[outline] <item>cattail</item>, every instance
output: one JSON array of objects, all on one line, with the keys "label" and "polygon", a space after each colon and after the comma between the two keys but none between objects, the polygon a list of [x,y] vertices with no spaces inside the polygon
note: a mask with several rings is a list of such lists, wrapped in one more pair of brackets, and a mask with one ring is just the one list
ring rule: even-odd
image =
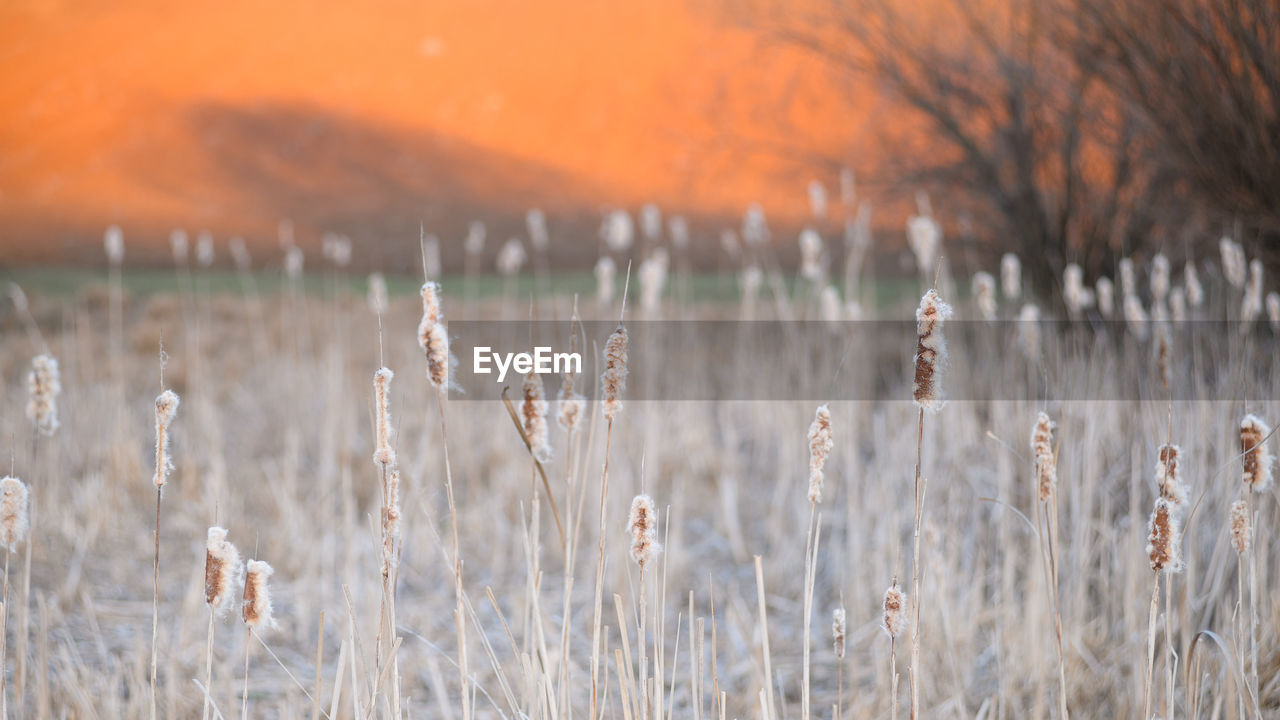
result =
[{"label": "cattail", "polygon": [[625,327],[620,325],[609,337],[604,350],[604,359],[605,369],[600,378],[604,396],[603,412],[606,419],[611,423],[622,406],[622,396],[628,372],[627,365],[627,356],[628,335]]},{"label": "cattail", "polygon": [[835,656],[839,659],[843,658],[845,654],[846,620],[846,615],[844,607],[838,607],[833,610],[832,618],[833,648]]},{"label": "cattail", "polygon": [[730,229],[724,229],[720,235],[720,244],[722,249],[728,257],[735,260],[741,252],[741,248],[737,233]]},{"label": "cattail", "polygon": [[1184,282],[1187,300],[1191,308],[1198,308],[1202,306],[1204,299],[1204,291],[1197,272],[1194,262],[1189,260],[1184,267]]},{"label": "cattail", "polygon": [[496,268],[502,276],[509,278],[517,275],[527,259],[527,255],[519,239],[512,237],[501,248],[496,259]]},{"label": "cattail", "polygon": [[1018,256],[1012,253],[1005,253],[1001,259],[1001,280],[1003,292],[1006,299],[1015,300],[1021,297],[1021,265]]},{"label": "cattail", "polygon": [[469,225],[467,234],[464,240],[464,251],[469,256],[479,256],[483,251],[486,238],[486,229],[484,224],[479,221],[472,221]]},{"label": "cattail", "polygon": [[104,249],[109,262],[113,265],[119,266],[123,261],[125,250],[123,231],[117,225],[111,225],[106,231],[104,237]]},{"label": "cattail", "polygon": [[389,407],[389,385],[395,374],[388,368],[384,367],[375,372],[374,381],[375,407],[375,452],[373,456],[374,462],[388,468],[396,464],[396,454],[391,446],[390,441],[393,431]]},{"label": "cattail", "polygon": [[1152,259],[1150,274],[1150,287],[1153,298],[1156,302],[1163,301],[1167,296],[1171,286],[1170,278],[1171,270],[1168,258],[1162,254],[1158,253]]},{"label": "cattail", "polygon": [[299,247],[290,245],[285,252],[284,267],[286,276],[291,280],[296,280],[300,278],[303,272],[304,260],[304,253]]},{"label": "cattail", "polygon": [[268,579],[274,572],[272,567],[265,561],[250,559],[247,564],[247,572],[245,580],[242,604],[242,620],[252,629],[275,627],[268,584]]},{"label": "cattail", "polygon": [[1241,311],[1241,318],[1244,324],[1243,330],[1248,330],[1257,318],[1263,311],[1263,267],[1261,261],[1255,259],[1249,262],[1249,277],[1242,300]]},{"label": "cattail", "polygon": [[1031,302],[1023,306],[1018,317],[1017,331],[1019,346],[1025,358],[1030,361],[1037,362],[1041,359],[1042,352],[1040,326],[1039,328],[1040,314],[1039,308]]},{"label": "cattail", "polygon": [[57,409],[57,398],[61,391],[59,366],[57,359],[46,353],[33,358],[32,368],[28,375],[29,401],[26,410],[26,415],[40,434],[47,436],[53,435],[60,426]]},{"label": "cattail", "polygon": [[648,314],[656,313],[660,305],[668,274],[669,259],[666,249],[659,247],[645,260],[639,265],[638,272],[640,287],[641,309]]},{"label": "cattail", "polygon": [[6,476],[0,482],[0,545],[12,552],[25,538],[29,528],[29,494],[27,486],[17,477]]},{"label": "cattail", "polygon": [[1057,481],[1056,466],[1056,458],[1053,447],[1053,433],[1055,425],[1046,413],[1040,412],[1033,427],[1031,438],[1031,448],[1035,462],[1038,484],[1038,496],[1041,503],[1049,500],[1055,490]]},{"label": "cattail", "polygon": [[822,260],[824,245],[822,238],[817,231],[811,228],[807,228],[799,235],[799,244],[801,257],[800,272],[801,277],[814,282],[819,281],[824,274]]},{"label": "cattail", "polygon": [[808,186],[808,192],[811,211],[814,218],[818,220],[826,219],[827,215],[827,193],[824,185],[816,179],[811,181]]},{"label": "cattail", "polygon": [[616,273],[616,266],[612,258],[606,255],[601,257],[595,265],[594,272],[597,284],[597,300],[601,305],[606,305],[612,302],[614,294],[614,280]]},{"label": "cattail", "polygon": [[1155,502],[1148,526],[1149,533],[1148,544],[1146,549],[1152,570],[1158,572],[1163,571],[1175,573],[1181,571],[1179,521],[1175,504],[1167,498],[1159,497]]},{"label": "cattail", "polygon": [[551,448],[549,442],[549,426],[547,420],[548,403],[545,399],[542,377],[532,370],[524,376],[522,391],[522,401],[520,407],[520,413],[522,424],[534,458],[541,463],[548,463],[551,458]]},{"label": "cattail", "polygon": [[176,229],[171,232],[170,237],[171,248],[176,265],[187,265],[189,254],[189,241],[187,233],[181,229]]},{"label": "cattail", "polygon": [[1123,301],[1124,316],[1130,331],[1138,341],[1145,341],[1149,336],[1148,317],[1140,299],[1136,295],[1126,294]]},{"label": "cattail", "polygon": [[454,362],[450,354],[447,329],[443,322],[440,302],[441,290],[436,282],[425,282],[420,289],[423,302],[423,316],[418,329],[418,341],[427,361],[428,379],[437,390],[448,385]]},{"label": "cattail", "polygon": [[205,594],[206,602],[210,609],[219,614],[230,610],[233,604],[238,584],[243,581],[241,574],[243,570],[240,554],[234,545],[227,540],[228,530],[215,526],[208,529],[205,574]]},{"label": "cattail", "polygon": [[1243,481],[1254,490],[1263,491],[1271,486],[1273,457],[1263,441],[1272,430],[1260,417],[1250,414],[1241,419],[1240,433],[1243,456]]},{"label": "cattail", "polygon": [[824,478],[824,466],[827,458],[834,445],[831,423],[831,417],[828,406],[824,404],[817,408],[814,419],[809,428],[808,435],[810,462],[810,469],[808,497],[811,503],[821,503]]},{"label": "cattail", "polygon": [[401,543],[400,521],[401,517],[400,494],[400,473],[398,467],[393,467],[387,472],[384,491],[385,498],[382,513],[382,572],[385,578],[398,566]]},{"label": "cattail", "polygon": [[[199,266],[205,268],[211,267],[214,263],[216,258],[213,238],[211,234],[205,230],[197,234],[196,247],[196,259]],[[348,241],[348,255],[350,246]]]},{"label": "cattail", "polygon": [[624,210],[619,209],[611,212],[606,218],[603,230],[603,237],[608,247],[614,252],[621,253],[627,251],[632,245],[634,234],[634,226],[630,215]]},{"label": "cattail", "polygon": [[526,227],[532,247],[537,251],[544,252],[550,244],[545,215],[540,209],[534,208],[526,212]]},{"label": "cattail", "polygon": [[977,272],[972,278],[972,291],[979,311],[984,320],[995,321],[997,314],[997,306],[995,280],[992,275],[986,272]]},{"label": "cattail", "polygon": [[1158,376],[1161,382],[1161,386],[1165,391],[1169,390],[1172,379],[1171,372],[1172,348],[1172,342],[1170,330],[1167,320],[1155,323],[1155,337],[1153,345]]},{"label": "cattail", "polygon": [[1114,312],[1114,285],[1110,279],[1106,277],[1101,277],[1095,282],[1095,287],[1097,302],[1097,306],[1100,314],[1107,319],[1111,318]]},{"label": "cattail", "polygon": [[635,497],[631,506],[628,524],[628,530],[632,540],[630,552],[632,559],[642,568],[657,554],[661,552],[661,545],[656,541],[658,516],[652,498],[645,493]]},{"label": "cattail", "polygon": [[946,359],[946,349],[941,330],[943,322],[952,316],[952,308],[940,300],[936,290],[930,289],[923,297],[916,313],[918,340],[914,363],[913,397],[916,405],[932,412],[938,412],[944,404],[940,378]]},{"label": "cattail", "polygon": [[753,263],[745,267],[742,271],[740,277],[740,284],[743,302],[749,306],[753,306],[763,285],[764,275],[762,269],[757,265]]},{"label": "cattail", "polygon": [[1223,273],[1229,284],[1238,289],[1244,287],[1246,280],[1247,267],[1243,247],[1228,237],[1222,237],[1219,242]]},{"label": "cattail", "polygon": [[883,603],[884,615],[882,627],[891,639],[896,639],[907,626],[909,619],[906,612],[906,595],[901,589],[895,577],[885,593]]},{"label": "cattail", "polygon": [[662,215],[661,211],[657,205],[652,203],[647,203],[641,207],[639,215],[640,219],[641,231],[647,241],[651,242],[655,242],[661,239],[662,225]]},{"label": "cattail", "polygon": [[376,315],[381,315],[386,313],[388,306],[388,290],[385,278],[382,273],[374,272],[369,275],[368,280],[368,293],[367,300],[370,310]]},{"label": "cattail", "polygon": [[1120,278],[1120,288],[1122,296],[1137,295],[1138,291],[1136,279],[1135,267],[1132,258],[1124,257],[1119,261],[1118,266]]},{"label": "cattail", "polygon": [[908,241],[922,275],[929,275],[933,270],[942,236],[941,226],[931,217],[925,214],[911,216],[908,221],[907,230]]},{"label": "cattail", "polygon": [[156,398],[155,409],[156,445],[155,449],[156,463],[154,483],[158,490],[164,487],[174,466],[169,452],[169,426],[175,415],[180,402],[179,396],[171,390],[165,390]]},{"label": "cattail", "polygon": [[1267,293],[1265,304],[1270,327],[1273,333],[1280,334],[1280,293],[1274,292]]},{"label": "cattail", "polygon": [[678,251],[682,251],[688,247],[690,240],[690,230],[687,220],[682,216],[672,216],[668,222],[668,231],[670,238],[672,247]]},{"label": "cattail", "polygon": [[1176,508],[1182,508],[1187,500],[1187,490],[1182,481],[1179,472],[1179,460],[1180,450],[1179,446],[1171,444],[1163,444],[1158,450],[1158,458],[1156,468],[1156,481],[1160,497],[1166,499]]},{"label": "cattail", "polygon": [[1248,551],[1252,541],[1252,528],[1247,503],[1243,500],[1236,500],[1230,507],[1230,526],[1232,543],[1238,555],[1243,555]]},{"label": "cattail", "polygon": [[769,240],[771,235],[763,209],[758,203],[752,203],[747,209],[744,215],[741,234],[746,245],[756,247],[766,244]]},{"label": "cattail", "polygon": [[1085,289],[1083,279],[1083,270],[1078,264],[1072,263],[1065,268],[1063,276],[1063,300],[1068,312],[1073,318],[1078,317],[1085,305]]}]

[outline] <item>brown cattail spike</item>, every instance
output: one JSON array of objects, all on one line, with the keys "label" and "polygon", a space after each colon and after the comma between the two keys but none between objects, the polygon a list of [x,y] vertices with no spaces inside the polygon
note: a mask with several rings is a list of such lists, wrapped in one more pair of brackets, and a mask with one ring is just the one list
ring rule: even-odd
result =
[{"label": "brown cattail spike", "polygon": [[883,604],[884,615],[882,627],[892,640],[897,638],[906,627],[908,620],[906,609],[906,595],[901,589],[895,577],[885,593]]},{"label": "brown cattail spike", "polygon": [[32,360],[32,368],[28,376],[29,402],[26,409],[27,416],[41,435],[52,436],[59,426],[57,407],[57,398],[61,391],[59,366],[56,358],[43,353]]},{"label": "brown cattail spike", "polygon": [[18,478],[7,476],[0,480],[0,545],[12,552],[25,539],[29,526],[29,494],[27,486]]},{"label": "brown cattail spike", "polygon": [[601,377],[601,384],[604,397],[603,412],[606,419],[611,423],[622,406],[622,397],[628,372],[627,364],[628,358],[628,332],[621,324],[610,336],[605,346],[604,353],[605,369]]},{"label": "brown cattail spike", "polygon": [[1252,528],[1247,503],[1243,500],[1236,500],[1230,508],[1230,524],[1232,544],[1238,554],[1242,555],[1249,551],[1252,540]]},{"label": "brown cattail spike", "polygon": [[1243,482],[1254,490],[1261,491],[1271,487],[1273,458],[1264,441],[1272,430],[1260,417],[1251,414],[1245,416],[1241,421],[1240,432],[1243,460]]},{"label": "brown cattail spike", "polygon": [[227,611],[232,607],[238,586],[242,581],[243,568],[238,550],[226,538],[228,533],[226,529],[217,526],[208,528],[205,574],[205,596],[207,605],[214,611],[220,613]]},{"label": "brown cattail spike", "polygon": [[551,448],[549,442],[549,425],[547,420],[548,404],[544,397],[544,386],[541,376],[531,370],[523,379],[521,404],[520,409],[521,422],[533,456],[540,463],[548,463],[551,458]]},{"label": "brown cattail spike", "polygon": [[165,390],[156,398],[155,409],[156,443],[155,451],[156,463],[154,482],[157,489],[163,488],[167,481],[173,467],[169,449],[169,427],[175,415],[180,402],[179,396],[171,390]]},{"label": "brown cattail spike", "polygon": [[1178,573],[1181,569],[1180,546],[1180,533],[1179,520],[1175,504],[1168,499],[1161,497],[1156,500],[1149,522],[1149,531],[1147,552],[1152,570]]},{"label": "brown cattail spike", "polygon": [[423,316],[418,329],[418,341],[427,361],[428,379],[435,388],[440,389],[448,386],[453,362],[450,353],[447,330],[442,320],[442,313],[440,303],[440,286],[434,282],[427,282],[422,285],[421,292],[423,303]]},{"label": "brown cattail spike", "polygon": [[916,313],[918,340],[914,363],[913,398],[916,405],[932,412],[938,412],[944,403],[941,388],[941,372],[946,359],[946,349],[941,326],[952,314],[952,307],[941,301],[936,290],[930,289],[923,297]]},{"label": "brown cattail spike", "polygon": [[247,568],[242,605],[242,618],[246,625],[255,630],[261,627],[270,628],[275,626],[268,584],[268,579],[274,572],[271,566],[264,561],[250,559],[247,564]]},{"label": "brown cattail spike", "polygon": [[1049,500],[1055,490],[1057,481],[1056,466],[1056,458],[1053,447],[1053,433],[1055,425],[1046,413],[1042,412],[1038,414],[1031,436],[1031,447],[1035,462],[1038,485],[1038,496],[1041,503]]},{"label": "brown cattail spike", "polygon": [[825,462],[834,445],[832,434],[830,410],[826,404],[818,407],[808,432],[810,459],[810,469],[808,497],[811,503],[821,503],[824,477],[824,468]]},{"label": "brown cattail spike", "polygon": [[398,566],[401,544],[400,472],[397,467],[391,467],[386,475],[385,498],[382,514],[382,571],[384,578],[389,576]]},{"label": "brown cattail spike", "polygon": [[648,494],[642,494],[635,497],[631,506],[628,528],[632,541],[630,553],[633,560],[643,568],[655,555],[661,552],[661,545],[656,541],[658,515],[652,499]]}]

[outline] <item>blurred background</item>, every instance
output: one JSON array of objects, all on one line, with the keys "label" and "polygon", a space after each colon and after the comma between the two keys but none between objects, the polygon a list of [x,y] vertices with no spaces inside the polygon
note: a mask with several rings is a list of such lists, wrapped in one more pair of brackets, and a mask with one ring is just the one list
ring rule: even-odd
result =
[{"label": "blurred background", "polygon": [[509,236],[528,242],[530,208],[544,212],[552,267],[585,270],[595,263],[607,213],[652,205],[688,229],[688,255],[697,268],[714,269],[749,206],[761,207],[774,244],[792,248],[803,226],[819,230],[839,264],[859,213],[878,253],[904,251],[908,216],[935,216],[952,245],[950,262],[967,275],[1007,249],[1018,253],[1037,288],[1057,288],[1067,263],[1079,263],[1088,275],[1112,274],[1118,257],[1162,252],[1177,261],[1209,257],[1224,234],[1271,262],[1280,209],[1280,3],[1189,0],[1005,0],[835,1],[661,0],[643,3],[513,2],[246,3],[7,2],[0,10],[0,262],[7,268],[37,264],[105,265],[101,238],[109,224],[124,230],[132,267],[170,263],[170,232],[209,233],[222,266],[229,238],[240,235],[255,256],[281,263],[277,241],[318,253],[327,234],[350,238],[355,269],[411,272],[419,267],[418,226],[439,237],[444,272],[462,270],[465,238],[475,220],[486,226],[482,265],[488,269]]}]

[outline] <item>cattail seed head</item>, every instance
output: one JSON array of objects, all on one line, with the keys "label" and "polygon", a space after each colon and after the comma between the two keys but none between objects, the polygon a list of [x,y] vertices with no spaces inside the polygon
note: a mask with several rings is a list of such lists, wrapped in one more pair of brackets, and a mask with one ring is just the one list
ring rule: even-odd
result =
[{"label": "cattail seed head", "polygon": [[1007,253],[1001,257],[1001,282],[1004,295],[1006,299],[1015,300],[1021,297],[1021,264],[1017,254]]},{"label": "cattail seed head", "polygon": [[1199,278],[1194,262],[1189,260],[1186,264],[1184,270],[1184,284],[1186,292],[1186,298],[1191,308],[1198,308],[1203,304],[1204,298],[1204,290]]},{"label": "cattail seed head", "polygon": [[390,415],[389,404],[389,385],[395,374],[388,368],[384,367],[375,372],[374,381],[375,409],[375,452],[373,458],[375,463],[388,467],[394,465],[396,461],[396,455],[390,444],[390,439],[393,432]]},{"label": "cattail seed head", "polygon": [[846,622],[846,615],[844,607],[838,607],[833,610],[832,618],[833,648],[836,658],[843,658],[845,654]]},{"label": "cattail seed head", "polygon": [[1017,333],[1018,343],[1022,353],[1027,360],[1033,362],[1039,362],[1042,357],[1042,342],[1040,328],[1040,310],[1034,303],[1027,303],[1021,308],[1018,318]]},{"label": "cattail seed head", "polygon": [[115,225],[108,227],[104,235],[104,247],[106,256],[111,264],[118,266],[122,263],[125,251],[124,237],[122,229]]},{"label": "cattail seed head", "polygon": [[0,545],[12,552],[26,537],[29,527],[29,494],[27,486],[18,478],[7,476],[0,480]]},{"label": "cattail seed head", "polygon": [[972,291],[979,311],[984,320],[995,321],[997,314],[997,305],[995,281],[992,275],[986,272],[978,272],[973,276],[972,285]]},{"label": "cattail seed head", "polygon": [[908,620],[906,609],[906,596],[900,587],[895,577],[885,593],[883,603],[884,615],[882,627],[892,640],[897,638],[907,626]]},{"label": "cattail seed head", "polygon": [[814,419],[809,428],[808,435],[810,462],[810,471],[808,497],[811,503],[821,503],[824,477],[824,466],[827,458],[834,445],[831,424],[831,416],[828,406],[824,404],[817,408]]},{"label": "cattail seed head", "polygon": [[614,281],[616,273],[616,265],[610,256],[605,255],[599,258],[594,268],[594,273],[597,285],[597,302],[604,306],[612,302],[614,294]]},{"label": "cattail seed head", "polygon": [[1230,524],[1232,543],[1238,555],[1242,555],[1249,551],[1252,539],[1252,532],[1251,519],[1249,515],[1247,504],[1244,500],[1237,500],[1230,506]]},{"label": "cattail seed head", "polygon": [[1110,319],[1114,313],[1114,306],[1115,290],[1114,285],[1110,279],[1106,277],[1100,277],[1095,283],[1095,291],[1099,313],[1105,318]]},{"label": "cattail seed head", "polygon": [[207,605],[216,613],[223,613],[231,609],[239,585],[243,580],[242,576],[243,568],[240,555],[235,546],[226,539],[228,530],[215,526],[208,529],[205,571],[205,596]]},{"label": "cattail seed head", "polygon": [[624,326],[620,326],[611,334],[604,348],[604,359],[605,369],[600,380],[604,396],[603,412],[606,419],[611,423],[622,406],[622,396],[628,372],[627,364],[628,356],[628,333]]},{"label": "cattail seed head", "polygon": [[632,559],[642,568],[655,556],[662,551],[661,545],[656,541],[658,516],[652,498],[645,493],[635,497],[631,506],[628,525],[628,530],[632,540],[630,552]]},{"label": "cattail seed head", "polygon": [[1031,436],[1031,447],[1036,467],[1038,486],[1038,497],[1041,502],[1049,500],[1056,488],[1057,479],[1056,468],[1056,458],[1053,447],[1053,433],[1055,425],[1046,413],[1042,412],[1038,414]]},{"label": "cattail seed head", "polygon": [[930,289],[922,298],[916,313],[918,341],[914,362],[913,398],[916,405],[932,412],[940,411],[944,401],[940,385],[942,369],[946,359],[945,342],[941,332],[943,322],[952,316],[952,308],[940,299],[935,289]]},{"label": "cattail seed head", "polygon": [[423,303],[423,316],[418,329],[418,341],[427,361],[427,376],[433,387],[439,389],[448,386],[454,361],[450,353],[447,330],[442,320],[439,285],[434,282],[427,282],[422,285],[421,292]]},{"label": "cattail seed head", "polygon": [[549,462],[552,454],[549,442],[549,425],[547,421],[548,404],[545,399],[543,382],[540,375],[532,370],[523,378],[522,397],[520,408],[521,422],[534,457],[540,464]]},{"label": "cattail seed head", "polygon": [[1242,288],[1246,282],[1247,267],[1245,254],[1241,245],[1235,242],[1229,237],[1224,237],[1219,240],[1223,274],[1229,284],[1237,288]]},{"label": "cattail seed head", "polygon": [[1260,417],[1250,414],[1241,419],[1240,433],[1243,456],[1243,481],[1257,491],[1263,491],[1271,486],[1273,457],[1263,440],[1272,432],[1270,428]]},{"label": "cattail seed head", "polygon": [[1154,301],[1159,302],[1166,298],[1169,292],[1171,283],[1171,264],[1166,256],[1158,253],[1152,259],[1149,282]]},{"label": "cattail seed head", "polygon": [[1158,572],[1163,571],[1175,573],[1181,571],[1179,518],[1176,505],[1167,498],[1161,497],[1156,500],[1148,525],[1149,535],[1146,549],[1152,570]]},{"label": "cattail seed head", "polygon": [[1148,323],[1148,316],[1140,298],[1133,294],[1125,294],[1123,301],[1124,316],[1130,331],[1138,341],[1145,341],[1148,337],[1149,332]]},{"label": "cattail seed head", "polygon": [[156,461],[155,473],[153,481],[157,489],[163,488],[167,481],[173,467],[169,445],[169,427],[175,415],[180,402],[179,396],[171,390],[165,390],[156,398],[155,411],[156,445],[155,449]]},{"label": "cattail seed head", "polygon": [[274,572],[272,567],[265,561],[250,559],[247,564],[247,569],[242,604],[242,620],[252,629],[275,627],[275,623],[268,585],[268,579]]},{"label": "cattail seed head", "polygon": [[1084,270],[1077,263],[1071,263],[1065,268],[1063,276],[1063,302],[1072,318],[1078,317],[1085,304]]},{"label": "cattail seed head", "polygon": [[57,359],[45,353],[33,358],[32,368],[28,375],[29,401],[26,410],[27,416],[41,435],[52,436],[60,426],[57,410],[57,398],[61,391],[59,366]]},{"label": "cattail seed head", "polygon": [[1182,508],[1187,501],[1187,490],[1181,479],[1179,468],[1180,447],[1169,443],[1159,447],[1156,469],[1156,481],[1160,497],[1166,499],[1176,508]]}]

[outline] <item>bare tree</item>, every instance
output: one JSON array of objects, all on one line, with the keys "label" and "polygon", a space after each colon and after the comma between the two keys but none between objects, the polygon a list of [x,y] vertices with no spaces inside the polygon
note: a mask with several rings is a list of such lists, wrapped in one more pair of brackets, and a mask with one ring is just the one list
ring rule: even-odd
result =
[{"label": "bare tree", "polygon": [[924,119],[927,130],[920,142],[895,149],[901,181],[935,187],[947,196],[934,206],[973,215],[978,236],[997,248],[1017,247],[1038,288],[1046,292],[1056,288],[1066,263],[1074,260],[1097,271],[1110,266],[1114,254],[1151,228],[1151,208],[1169,183],[1140,159],[1147,148],[1141,125],[1109,89],[1095,64],[1081,63],[1064,36],[1074,32],[1054,6],[1035,0],[1002,0],[994,3],[942,0],[924,13],[891,0],[821,0],[798,7],[763,0],[744,8],[754,24],[768,29],[779,41],[806,49],[841,70],[870,77],[880,83],[913,119]]}]

